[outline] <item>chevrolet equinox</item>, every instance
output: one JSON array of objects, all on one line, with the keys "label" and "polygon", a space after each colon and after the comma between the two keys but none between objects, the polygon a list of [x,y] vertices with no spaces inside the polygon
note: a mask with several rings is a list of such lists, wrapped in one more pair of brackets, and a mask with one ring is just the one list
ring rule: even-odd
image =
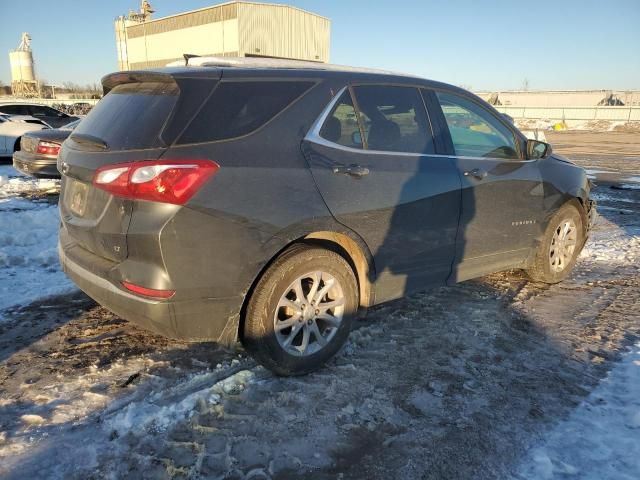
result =
[{"label": "chevrolet equinox", "polygon": [[232,344],[239,340],[258,362],[280,375],[304,374],[320,367],[346,342],[356,311],[433,286],[449,284],[508,269],[524,269],[536,281],[555,283],[567,277],[585,243],[595,212],[585,171],[552,152],[551,145],[528,139],[495,109],[468,91],[446,84],[393,73],[302,62],[202,57],[186,59],[187,64],[149,71],[118,72],[102,78],[105,96],[63,144],[58,161],[62,179],[59,253],[64,270],[87,295],[122,317],[161,334],[176,338]]}]

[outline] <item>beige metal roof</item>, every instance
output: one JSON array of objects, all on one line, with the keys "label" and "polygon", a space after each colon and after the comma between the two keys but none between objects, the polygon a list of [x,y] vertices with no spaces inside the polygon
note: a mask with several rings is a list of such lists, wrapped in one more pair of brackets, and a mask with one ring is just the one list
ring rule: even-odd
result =
[{"label": "beige metal roof", "polygon": [[200,8],[167,16],[145,21],[144,23],[148,24],[186,15],[189,15],[194,13],[208,10],[213,8],[217,8],[235,4],[245,4],[261,6],[270,6],[283,7],[299,11],[304,13],[310,15],[322,18],[330,22],[330,18],[291,5],[277,3],[259,2],[254,2],[239,0],[237,1],[231,1]]}]

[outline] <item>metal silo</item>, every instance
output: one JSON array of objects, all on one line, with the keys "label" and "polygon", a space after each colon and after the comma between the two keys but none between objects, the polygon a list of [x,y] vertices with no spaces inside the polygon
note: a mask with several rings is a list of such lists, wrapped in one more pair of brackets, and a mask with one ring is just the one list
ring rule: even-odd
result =
[{"label": "metal silo", "polygon": [[33,57],[30,45],[31,37],[26,32],[22,34],[21,42],[17,49],[9,52],[11,70],[12,86],[13,95],[26,97],[37,96],[37,83],[35,75]]}]

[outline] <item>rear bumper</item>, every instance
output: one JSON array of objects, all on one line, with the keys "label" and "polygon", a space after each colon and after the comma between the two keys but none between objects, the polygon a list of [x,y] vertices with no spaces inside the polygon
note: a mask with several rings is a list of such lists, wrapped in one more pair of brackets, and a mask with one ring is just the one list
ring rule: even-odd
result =
[{"label": "rear bumper", "polygon": [[25,174],[45,178],[60,178],[60,173],[58,172],[56,163],[57,159],[54,157],[44,156],[19,150],[13,153],[13,167]]},{"label": "rear bumper", "polygon": [[86,264],[86,257],[93,254],[86,252],[82,255],[84,266],[74,259],[74,250],[82,248],[73,244],[65,244],[61,241],[58,245],[59,258],[64,271],[79,288],[101,305],[121,317],[144,328],[168,337],[191,341],[213,341],[228,346],[236,342],[239,322],[239,314],[242,304],[242,297],[216,298],[206,298],[194,300],[156,300],[135,295],[124,290],[106,278],[115,276],[113,270],[117,270],[117,263],[107,275],[99,275],[94,272],[103,270],[105,260],[97,260],[95,269]]}]

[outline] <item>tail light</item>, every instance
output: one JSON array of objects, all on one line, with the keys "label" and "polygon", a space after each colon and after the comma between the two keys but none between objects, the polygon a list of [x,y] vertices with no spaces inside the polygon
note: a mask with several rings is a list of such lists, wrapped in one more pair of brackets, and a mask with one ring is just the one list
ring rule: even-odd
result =
[{"label": "tail light", "polygon": [[39,141],[36,149],[36,153],[40,154],[49,155],[58,155],[61,145],[55,142]]},{"label": "tail light", "polygon": [[125,281],[121,283],[126,289],[136,294],[148,297],[165,299],[170,298],[175,294],[175,290],[162,290],[152,289],[144,287]]},{"label": "tail light", "polygon": [[162,161],[143,161],[111,165],[103,167],[97,170],[93,179],[93,185],[116,196],[128,198],[181,205],[185,204],[209,178],[215,174],[220,167],[217,163],[209,160],[166,160]]}]

